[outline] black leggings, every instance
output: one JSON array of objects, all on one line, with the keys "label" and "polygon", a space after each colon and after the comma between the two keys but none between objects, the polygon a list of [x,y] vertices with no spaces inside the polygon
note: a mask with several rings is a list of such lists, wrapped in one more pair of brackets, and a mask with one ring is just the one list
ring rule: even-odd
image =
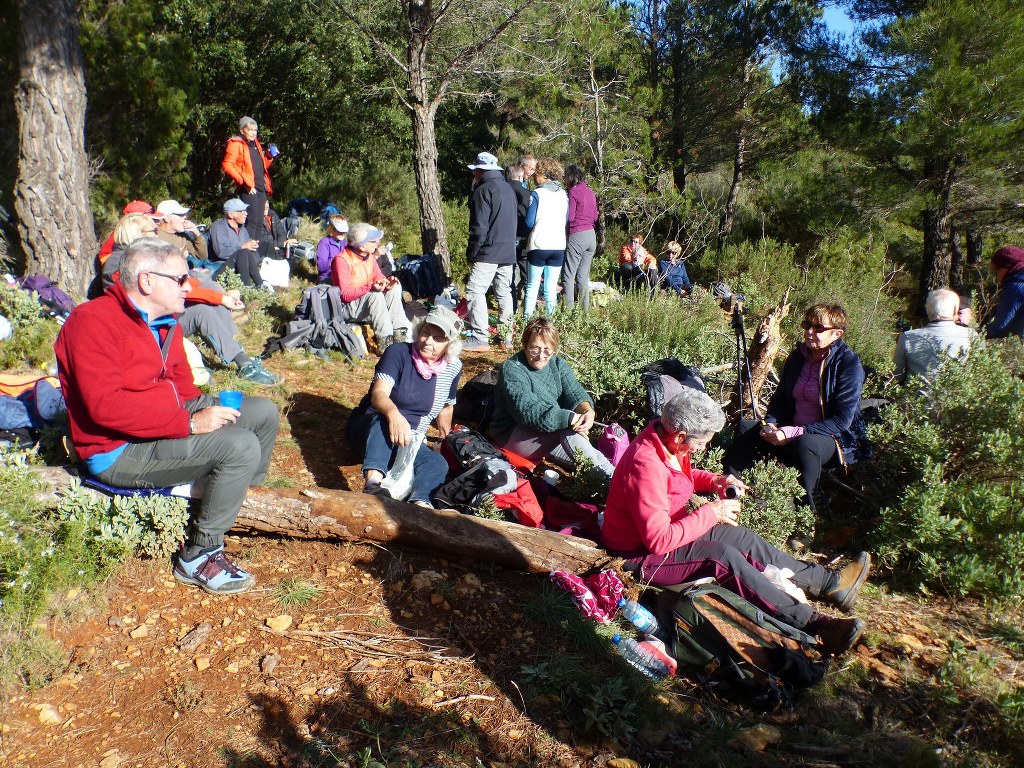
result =
[{"label": "black leggings", "polygon": [[261,286],[263,281],[260,272],[261,260],[258,251],[251,251],[247,249],[239,249],[225,262],[239,274],[244,285],[249,286]]},{"label": "black leggings", "polygon": [[799,482],[806,492],[811,510],[816,512],[813,497],[823,467],[838,464],[837,447],[833,436],[805,433],[783,446],[774,446],[760,437],[760,422],[744,419],[735,438],[723,461],[725,471],[738,476],[742,471],[750,468],[756,461],[771,455],[785,465],[796,468],[799,473]]}]

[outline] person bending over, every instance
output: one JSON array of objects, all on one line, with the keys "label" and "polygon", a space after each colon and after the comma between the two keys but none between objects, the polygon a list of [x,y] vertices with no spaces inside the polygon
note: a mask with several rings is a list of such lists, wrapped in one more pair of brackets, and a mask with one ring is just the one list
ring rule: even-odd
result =
[{"label": "person bending over", "polygon": [[592,399],[579,383],[570,366],[557,354],[560,338],[554,323],[545,316],[530,322],[523,331],[521,352],[502,363],[495,391],[494,411],[490,424],[490,435],[497,445],[505,448],[534,463],[547,459],[570,472],[575,470],[574,450],[579,450],[592,461],[597,469],[611,476],[613,467],[605,456],[593,447],[587,435],[594,423],[595,413]]},{"label": "person bending over", "polygon": [[152,236],[133,240],[121,261],[119,278],[103,296],[75,307],[58,336],[55,349],[73,443],[89,474],[116,487],[153,488],[172,486],[207,478],[204,494],[174,564],[173,578],[215,594],[231,594],[248,590],[256,580],[237,565],[224,553],[224,534],[233,526],[250,485],[261,484],[266,475],[279,424],[278,410],[270,400],[246,396],[239,410],[221,406],[216,397],[205,395],[195,387],[177,320],[190,290],[187,262],[179,249]]},{"label": "person bending over", "polygon": [[[725,425],[725,413],[707,394],[688,387],[665,404],[660,419],[649,424],[628,447],[612,477],[602,529],[603,542],[609,551],[627,559],[645,583],[668,587],[708,577],[781,621],[820,638],[824,651],[838,655],[854,645],[866,627],[860,618],[832,618],[777,588],[763,573],[768,564],[793,571],[792,582],[812,596],[850,613],[870,569],[870,556],[862,551],[849,566],[837,572],[812,563],[800,561],[779,550],[739,523],[742,516],[741,501],[724,497],[729,484],[747,489],[734,475],[723,475],[691,468],[691,454],[703,451],[713,436]],[[719,498],[690,511],[688,505],[693,492],[713,494]]]}]

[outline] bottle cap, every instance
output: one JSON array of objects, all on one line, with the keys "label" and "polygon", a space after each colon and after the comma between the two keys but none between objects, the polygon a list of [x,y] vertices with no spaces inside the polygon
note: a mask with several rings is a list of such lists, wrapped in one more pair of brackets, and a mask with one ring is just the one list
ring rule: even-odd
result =
[{"label": "bottle cap", "polygon": [[619,644],[621,640],[622,639],[620,634],[614,634],[612,638],[612,642],[615,644]]},{"label": "bottle cap", "polygon": [[617,604],[620,607],[625,604],[626,600],[625,597],[620,597]]}]

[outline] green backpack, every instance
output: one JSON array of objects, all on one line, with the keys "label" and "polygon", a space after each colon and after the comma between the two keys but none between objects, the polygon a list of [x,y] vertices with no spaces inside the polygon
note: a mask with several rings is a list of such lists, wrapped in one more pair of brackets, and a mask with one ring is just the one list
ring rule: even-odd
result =
[{"label": "green backpack", "polygon": [[724,682],[752,704],[769,708],[790,704],[791,695],[794,690],[812,686],[823,679],[827,666],[817,649],[818,644],[815,638],[772,617],[739,596],[715,584],[705,584],[688,589],[677,597],[671,610],[674,624],[673,654],[680,663],[699,669],[701,682],[711,686]]}]

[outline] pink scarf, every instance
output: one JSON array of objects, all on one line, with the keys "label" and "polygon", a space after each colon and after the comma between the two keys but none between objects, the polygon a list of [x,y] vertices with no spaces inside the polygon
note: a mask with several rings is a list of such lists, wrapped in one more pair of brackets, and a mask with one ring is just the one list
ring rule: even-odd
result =
[{"label": "pink scarf", "polygon": [[445,370],[448,365],[448,361],[444,355],[436,361],[432,362],[426,360],[420,353],[416,344],[411,344],[412,356],[415,369],[423,379],[428,380],[434,376]]}]

